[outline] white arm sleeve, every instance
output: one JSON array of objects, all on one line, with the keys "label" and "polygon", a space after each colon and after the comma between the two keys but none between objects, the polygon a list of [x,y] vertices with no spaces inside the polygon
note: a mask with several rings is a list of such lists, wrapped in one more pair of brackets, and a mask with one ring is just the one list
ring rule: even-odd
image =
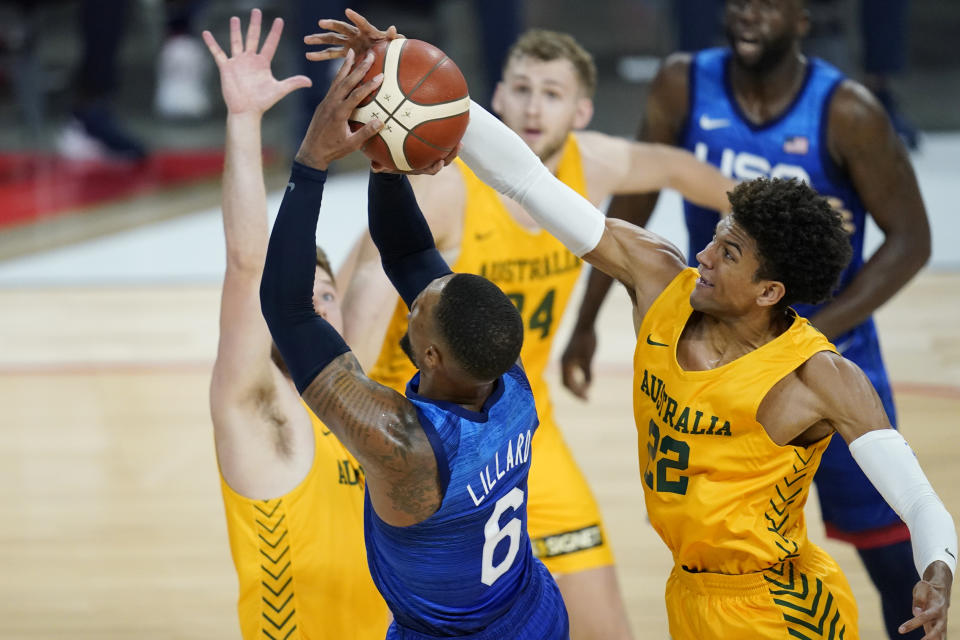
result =
[{"label": "white arm sleeve", "polygon": [[476,103],[471,102],[469,125],[462,139],[461,158],[481,180],[501,193],[513,199],[526,209],[535,220],[580,258],[597,246],[605,229],[605,217],[592,204],[551,174],[536,155],[516,133]]},{"label": "white arm sleeve", "polygon": [[902,436],[894,429],[881,429],[868,432],[850,443],[849,449],[853,457],[877,490],[907,525],[911,534],[914,559],[918,574],[922,577],[927,567],[936,560],[944,561],[955,575],[957,560],[957,533],[952,519],[925,476],[914,454]]}]

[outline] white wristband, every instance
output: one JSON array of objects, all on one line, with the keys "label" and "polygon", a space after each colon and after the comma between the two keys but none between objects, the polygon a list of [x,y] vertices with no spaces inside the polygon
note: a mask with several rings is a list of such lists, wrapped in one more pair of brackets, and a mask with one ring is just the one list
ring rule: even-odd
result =
[{"label": "white wristband", "polygon": [[534,219],[580,258],[597,246],[605,229],[605,217],[599,210],[572,189],[553,176],[536,155],[516,133],[476,103],[471,102],[469,125],[462,140],[461,158],[482,181],[522,205]]},{"label": "white wristband", "polygon": [[955,575],[957,560],[957,535],[953,520],[929,483],[910,447],[899,433],[892,429],[881,429],[868,432],[850,443],[849,449],[854,459],[887,502],[907,524],[911,535],[915,565],[920,576],[933,561],[940,560],[946,563]]}]

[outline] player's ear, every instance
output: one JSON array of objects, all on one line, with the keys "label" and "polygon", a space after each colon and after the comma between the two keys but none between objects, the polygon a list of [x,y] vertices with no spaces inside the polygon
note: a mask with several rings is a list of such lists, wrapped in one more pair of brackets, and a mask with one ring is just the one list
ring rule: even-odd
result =
[{"label": "player's ear", "polygon": [[435,370],[440,366],[442,359],[439,351],[435,345],[431,343],[426,348],[423,355],[423,361],[421,364],[421,369]]},{"label": "player's ear", "polygon": [[756,299],[758,306],[765,307],[772,307],[778,303],[782,299],[785,294],[785,286],[781,282],[773,280],[762,281],[763,287]]},{"label": "player's ear", "polygon": [[577,130],[586,128],[592,118],[594,111],[593,99],[586,97],[580,97],[577,101],[577,105],[573,122],[573,128]]},{"label": "player's ear", "polygon": [[491,101],[491,108],[494,113],[499,116],[503,114],[503,93],[504,89],[502,80],[496,84]]}]

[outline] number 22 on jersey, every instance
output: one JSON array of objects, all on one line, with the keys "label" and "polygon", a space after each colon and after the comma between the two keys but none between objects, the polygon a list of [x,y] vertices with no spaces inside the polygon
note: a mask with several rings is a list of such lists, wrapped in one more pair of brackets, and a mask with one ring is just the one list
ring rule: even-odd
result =
[{"label": "number 22 on jersey", "polygon": [[[648,450],[648,459],[643,475],[644,481],[649,488],[655,491],[685,495],[689,479],[686,475],[678,473],[672,473],[686,470],[689,463],[690,446],[685,442],[680,441],[666,435],[661,438],[660,429],[654,421],[650,420],[647,446]],[[661,454],[658,460],[658,453]]]}]

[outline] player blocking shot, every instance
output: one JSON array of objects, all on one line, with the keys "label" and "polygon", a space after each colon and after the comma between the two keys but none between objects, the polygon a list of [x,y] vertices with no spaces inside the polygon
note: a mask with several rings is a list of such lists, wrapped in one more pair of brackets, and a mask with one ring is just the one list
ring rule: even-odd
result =
[{"label": "player blocking shot", "polygon": [[666,588],[670,635],[677,640],[716,638],[858,637],[856,606],[844,576],[832,559],[807,539],[803,508],[812,478],[832,434],[840,434],[870,481],[905,522],[911,534],[915,567],[921,577],[913,591],[913,616],[899,627],[901,633],[923,628],[927,640],[945,639],[952,580],[956,569],[957,537],[953,521],[927,480],[906,441],[892,428],[869,378],[789,306],[796,303],[819,303],[830,295],[852,255],[840,215],[810,188],[799,181],[761,178],[740,184],[730,195],[732,214],[718,222],[711,242],[697,255],[698,269],[686,267],[681,251],[659,236],[621,220],[609,219],[550,174],[515,134],[475,103],[460,156],[484,181],[516,200],[573,252],[626,286],[633,300],[638,342],[634,366],[634,406],[645,499],[650,520],[674,556],[675,564]]},{"label": "player blocking shot", "polygon": [[[337,331],[312,307],[313,243],[329,163],[359,148],[384,126],[376,117],[353,133],[348,124],[350,112],[383,81],[379,74],[361,82],[373,63],[372,53],[356,63],[350,51],[322,103],[318,106],[298,152],[268,246],[260,292],[263,315],[303,400],[358,459],[366,474],[365,541],[371,574],[394,616],[387,638],[437,638],[441,637],[562,639],[568,636],[567,615],[556,583],[541,563],[533,557],[526,529],[526,489],[531,457],[530,442],[538,424],[532,393],[518,358],[523,337],[522,321],[511,300],[488,280],[471,274],[453,274],[438,252],[405,175],[371,173],[368,195],[370,233],[380,252],[384,269],[411,312],[405,345],[420,371],[409,383],[404,396],[369,379]],[[437,172],[444,162],[438,161],[428,171]]]},{"label": "player blocking shot", "polygon": [[[276,19],[260,46],[262,12],[253,9],[245,37],[238,17],[230,19],[229,56],[207,30],[202,35],[217,65],[227,114],[222,209],[227,261],[222,292],[218,348],[210,385],[210,409],[230,547],[238,578],[237,611],[241,636],[246,640],[268,637],[382,639],[390,623],[387,607],[370,578],[363,540],[364,474],[359,464],[322,422],[304,406],[283,363],[272,347],[270,335],[260,309],[259,289],[269,234],[260,129],[263,114],[289,93],[311,84],[305,76],[275,79],[269,66],[281,36],[282,20]],[[329,262],[318,246],[311,281],[314,309],[338,329],[343,320]]]},{"label": "player blocking shot", "polygon": [[[573,640],[629,640],[632,636],[615,569],[614,544],[588,483],[562,433],[562,417],[555,414],[545,371],[564,310],[571,299],[583,262],[543,229],[517,204],[486,185],[458,159],[435,175],[410,177],[416,197],[444,258],[455,271],[479,274],[490,279],[514,300],[525,323],[525,336],[521,357],[535,397],[540,425],[533,441],[533,463],[529,477],[528,528],[534,552],[553,574],[565,598]],[[725,194],[735,184],[685,151],[643,144],[584,129],[591,119],[597,72],[591,55],[568,34],[532,28],[512,45],[493,99],[493,110],[523,139],[557,178],[599,206],[611,193],[631,193],[671,186],[693,200],[718,208],[727,206]],[[401,392],[415,369],[399,345],[407,329],[407,308],[383,273],[377,248],[363,233],[337,275],[342,286],[348,342],[372,378]],[[306,44],[332,47],[307,54],[312,60],[340,56],[349,48],[357,54],[386,45],[397,46],[390,29],[381,32],[353,11],[347,11],[348,22],[322,19],[318,25],[328,31],[305,38]]]}]

